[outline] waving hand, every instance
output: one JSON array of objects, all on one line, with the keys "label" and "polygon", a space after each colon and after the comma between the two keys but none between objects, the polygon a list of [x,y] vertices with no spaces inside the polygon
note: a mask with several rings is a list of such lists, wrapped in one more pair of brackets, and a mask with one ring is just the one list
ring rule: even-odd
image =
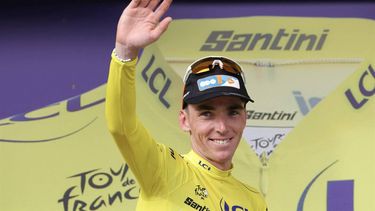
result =
[{"label": "waving hand", "polygon": [[116,43],[116,52],[118,56],[124,59],[134,59],[138,54],[139,50],[156,41],[166,30],[172,19],[171,17],[166,17],[161,19],[168,9],[172,1],[173,0],[162,0],[161,4],[159,0],[132,0],[130,4],[126,7],[121,16],[117,26]]}]

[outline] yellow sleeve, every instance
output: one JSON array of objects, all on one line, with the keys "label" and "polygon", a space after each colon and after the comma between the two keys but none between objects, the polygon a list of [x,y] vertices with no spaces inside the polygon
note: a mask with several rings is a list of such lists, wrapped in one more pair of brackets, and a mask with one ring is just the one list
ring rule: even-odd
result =
[{"label": "yellow sleeve", "polygon": [[163,186],[163,178],[164,160],[166,150],[164,145],[159,145],[150,135],[136,116],[136,103],[135,68],[137,59],[129,62],[122,62],[115,58],[113,53],[108,78],[106,94],[106,104],[105,109],[108,127],[122,155],[125,159],[138,181],[144,194],[148,195]]}]

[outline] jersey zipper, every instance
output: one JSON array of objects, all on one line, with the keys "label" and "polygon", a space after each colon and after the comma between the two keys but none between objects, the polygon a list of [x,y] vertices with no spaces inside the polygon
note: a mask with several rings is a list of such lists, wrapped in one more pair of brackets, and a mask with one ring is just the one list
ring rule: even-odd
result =
[{"label": "jersey zipper", "polygon": [[265,197],[266,197],[268,190],[268,179],[269,181],[268,174],[268,163],[269,159],[268,159],[265,151],[261,154],[260,159],[261,163],[260,172],[260,190],[264,196]]}]

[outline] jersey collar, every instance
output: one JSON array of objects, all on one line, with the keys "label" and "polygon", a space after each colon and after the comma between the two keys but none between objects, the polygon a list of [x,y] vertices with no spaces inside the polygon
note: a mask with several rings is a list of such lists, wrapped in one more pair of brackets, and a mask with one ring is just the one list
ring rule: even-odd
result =
[{"label": "jersey collar", "polygon": [[188,153],[188,154],[183,157],[185,157],[195,166],[199,169],[205,171],[206,171],[211,174],[223,177],[226,177],[231,175],[231,172],[233,168],[233,164],[231,169],[225,171],[221,170],[216,167],[200,156],[192,150]]}]

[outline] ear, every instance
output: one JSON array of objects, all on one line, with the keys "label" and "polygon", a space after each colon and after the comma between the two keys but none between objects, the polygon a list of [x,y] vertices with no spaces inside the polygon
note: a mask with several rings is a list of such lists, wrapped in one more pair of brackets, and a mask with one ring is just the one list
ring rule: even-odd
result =
[{"label": "ear", "polygon": [[187,111],[183,109],[181,109],[179,113],[179,121],[180,127],[183,131],[188,132],[191,130],[189,120]]}]

